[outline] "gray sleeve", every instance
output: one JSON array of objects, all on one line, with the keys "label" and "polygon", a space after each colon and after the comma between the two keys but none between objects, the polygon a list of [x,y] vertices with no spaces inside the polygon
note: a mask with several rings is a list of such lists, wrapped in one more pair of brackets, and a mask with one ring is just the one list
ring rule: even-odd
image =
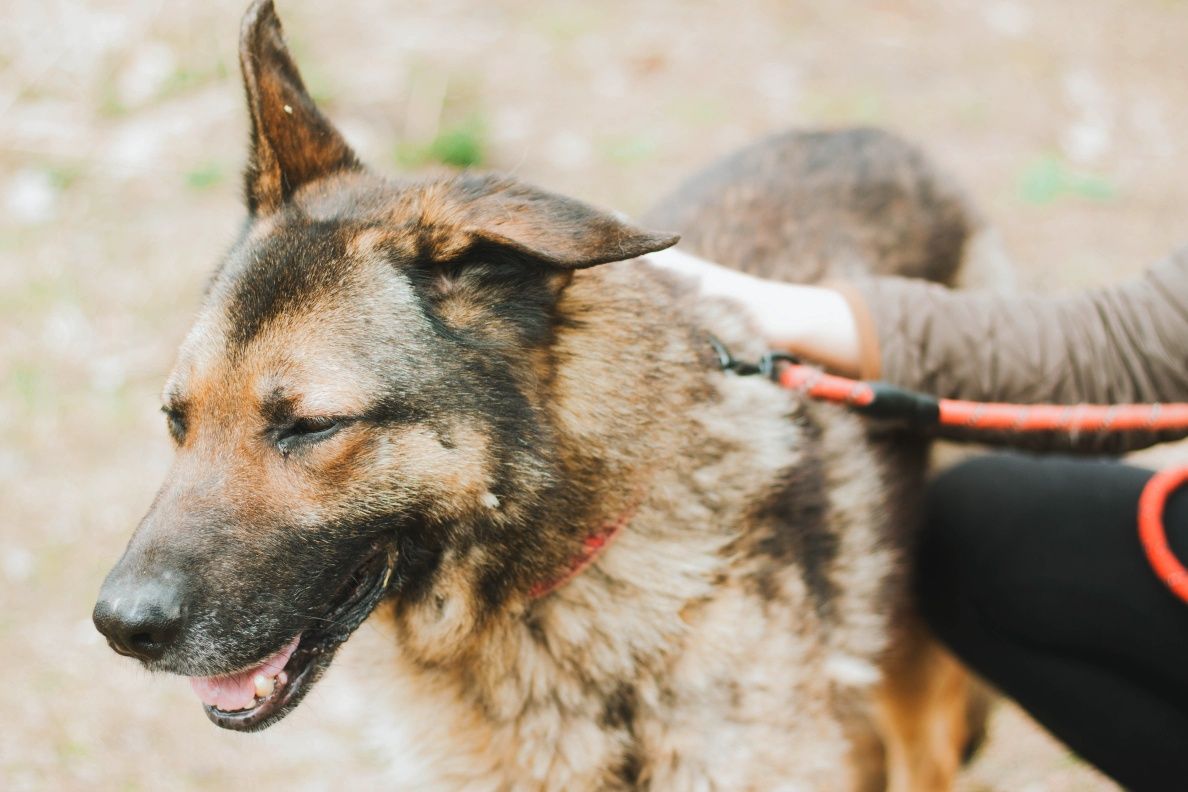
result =
[{"label": "gray sleeve", "polygon": [[[844,288],[857,317],[862,341],[863,376],[944,397],[986,401],[1030,403],[1143,403],[1188,401],[1188,248],[1183,248],[1138,278],[1109,287],[1069,295],[1045,297],[954,291],[930,283],[900,278],[877,278],[855,282]],[[988,438],[979,434],[975,438],[1031,448],[1115,453],[1187,435],[1187,431],[1174,434],[1142,432],[1118,436]],[[974,439],[970,433],[944,431],[958,439]]]}]

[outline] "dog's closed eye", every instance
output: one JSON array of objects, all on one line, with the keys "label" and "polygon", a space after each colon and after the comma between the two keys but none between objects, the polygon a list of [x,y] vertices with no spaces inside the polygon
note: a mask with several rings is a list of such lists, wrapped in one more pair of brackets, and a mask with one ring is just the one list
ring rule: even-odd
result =
[{"label": "dog's closed eye", "polygon": [[187,427],[184,410],[171,406],[162,406],[162,412],[166,415],[169,434],[178,445],[182,444],[184,440]]},{"label": "dog's closed eye", "polygon": [[323,416],[298,418],[280,429],[275,438],[275,442],[282,455],[286,456],[294,450],[302,446],[316,443],[327,439],[338,431],[346,422],[346,420]]}]

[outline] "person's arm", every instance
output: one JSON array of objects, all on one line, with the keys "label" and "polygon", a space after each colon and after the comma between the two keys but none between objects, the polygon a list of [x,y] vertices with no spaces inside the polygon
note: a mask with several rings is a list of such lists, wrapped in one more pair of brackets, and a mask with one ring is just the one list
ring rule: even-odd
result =
[{"label": "person's arm", "polygon": [[[1046,297],[955,291],[917,280],[879,277],[822,288],[770,283],[701,263],[692,267],[705,293],[734,297],[749,307],[771,343],[844,372],[944,397],[1019,403],[1146,403],[1188,400],[1188,248],[1184,248],[1135,279],[1114,286],[1071,295]],[[1111,453],[1134,449],[1173,438],[1171,434],[1131,433],[1124,435],[1014,437],[1003,435],[988,440],[1025,447]],[[947,429],[942,434],[962,439],[975,436]],[[675,260],[668,267],[682,269]]]}]

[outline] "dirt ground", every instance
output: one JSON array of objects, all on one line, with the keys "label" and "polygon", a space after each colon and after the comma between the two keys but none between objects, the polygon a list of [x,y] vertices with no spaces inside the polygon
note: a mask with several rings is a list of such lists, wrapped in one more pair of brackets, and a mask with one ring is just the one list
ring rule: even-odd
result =
[{"label": "dirt ground", "polygon": [[[435,158],[508,170],[546,186],[631,212],[641,210],[693,167],[767,132],[791,126],[887,125],[919,141],[963,181],[1000,233],[1026,287],[1048,290],[1101,283],[1133,274],[1188,238],[1188,142],[1188,3],[1181,0],[988,0],[912,1],[668,0],[536,3],[513,0],[363,0],[335,2],[278,1],[308,83],[368,161],[390,171]],[[183,681],[148,676],[107,650],[89,622],[94,593],[150,500],[171,456],[157,395],[210,269],[241,223],[238,174],[248,133],[234,58],[242,1],[6,0],[0,31],[0,669],[0,788],[7,790],[202,790],[247,783],[260,790],[378,787],[378,753],[363,743],[364,697],[328,680],[292,718],[261,736],[244,737],[211,727]],[[1113,788],[1009,705],[996,713],[989,745],[962,780],[964,790],[1103,790]]]}]

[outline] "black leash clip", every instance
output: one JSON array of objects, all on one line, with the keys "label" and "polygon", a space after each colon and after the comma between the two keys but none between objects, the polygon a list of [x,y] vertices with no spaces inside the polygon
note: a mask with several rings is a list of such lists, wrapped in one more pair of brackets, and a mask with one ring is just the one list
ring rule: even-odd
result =
[{"label": "black leash clip", "polygon": [[747,376],[760,375],[774,380],[778,378],[778,364],[783,363],[798,364],[800,360],[791,354],[776,352],[769,352],[765,354],[755,363],[738,360],[720,340],[711,334],[708,340],[716,355],[719,365],[723,371],[731,371],[740,376]]}]

